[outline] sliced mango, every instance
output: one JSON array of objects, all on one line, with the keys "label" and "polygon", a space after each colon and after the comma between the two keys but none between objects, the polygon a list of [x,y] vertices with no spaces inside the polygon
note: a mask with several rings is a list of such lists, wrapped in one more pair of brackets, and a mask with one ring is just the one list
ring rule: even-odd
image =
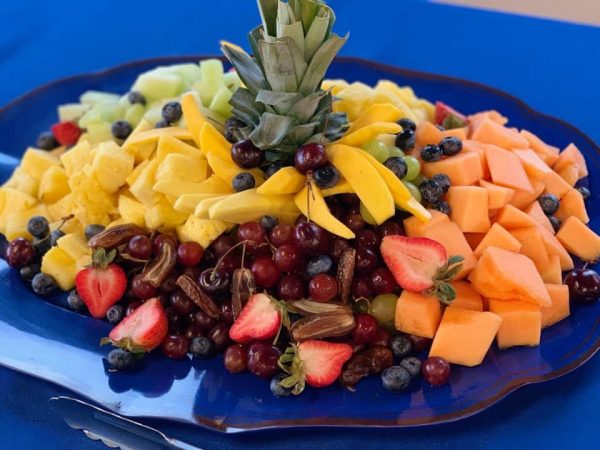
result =
[{"label": "sliced mango", "polygon": [[210,196],[203,199],[199,201],[194,210],[194,215],[199,218],[204,219],[210,219],[209,210],[210,207],[227,197],[227,195],[218,195],[216,196]]},{"label": "sliced mango", "polygon": [[220,158],[217,154],[209,152],[206,156],[209,165],[215,174],[225,182],[231,184],[234,177],[243,172],[248,172],[252,174],[255,180],[256,186],[260,186],[265,181],[263,172],[259,169],[256,168],[252,169],[243,169],[238,166],[232,161],[230,155],[227,160]]},{"label": "sliced mango", "polygon": [[336,185],[330,188],[322,189],[322,193],[323,197],[326,197],[334,195],[349,193],[354,193],[354,190],[348,181],[342,178]]},{"label": "sliced mango", "polygon": [[201,150],[204,155],[212,153],[224,160],[231,160],[231,148],[232,146],[214,126],[207,122],[202,125],[202,127],[199,136],[199,145]]},{"label": "sliced mango", "polygon": [[392,104],[388,103],[378,103],[370,106],[358,118],[351,126],[348,131],[349,134],[362,128],[377,122],[396,122],[403,117],[403,112],[398,108]]},{"label": "sliced mango", "polygon": [[159,138],[158,143],[156,157],[157,160],[162,163],[167,156],[174,153],[181,154],[198,160],[203,158],[201,151],[197,148],[169,135],[164,135]]},{"label": "sliced mango", "polygon": [[201,144],[200,135],[202,127],[207,121],[200,111],[196,102],[195,96],[191,93],[186,93],[181,98],[181,105],[186,125],[197,145],[201,148]]},{"label": "sliced mango", "polygon": [[220,201],[210,207],[209,212],[210,219],[216,219],[234,223],[242,223],[249,221],[257,220],[264,215],[273,215],[277,217],[283,212],[291,213],[295,210],[298,215],[299,213],[294,203],[292,195],[262,195],[257,193],[255,189],[251,189],[227,196]]},{"label": "sliced mango", "polygon": [[223,197],[223,194],[200,193],[198,194],[185,194],[178,197],[174,205],[175,210],[189,214],[193,214],[196,208],[200,202],[206,199],[218,197]]},{"label": "sliced mango", "polygon": [[265,181],[256,191],[260,194],[294,194],[300,191],[305,186],[306,177],[294,168],[295,167],[285,167],[279,170]]},{"label": "sliced mango", "polygon": [[375,122],[343,136],[339,143],[340,144],[356,147],[362,147],[367,142],[376,138],[379,134],[398,133],[402,131],[401,126],[396,123],[388,122]]}]

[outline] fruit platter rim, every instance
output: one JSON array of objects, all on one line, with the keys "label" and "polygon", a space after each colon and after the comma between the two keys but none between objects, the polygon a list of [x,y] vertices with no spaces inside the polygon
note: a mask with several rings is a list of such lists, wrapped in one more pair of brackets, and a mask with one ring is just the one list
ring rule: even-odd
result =
[{"label": "fruit platter rim", "polygon": [[[487,385],[487,390],[493,390],[495,385],[505,385],[496,395],[484,399],[468,407],[446,414],[435,414],[427,418],[409,419],[376,419],[343,417],[323,417],[288,420],[270,420],[247,424],[237,424],[232,427],[221,421],[195,415],[196,423],[213,430],[223,432],[249,432],[276,428],[315,427],[323,428],[352,427],[389,427],[398,428],[428,426],[452,422],[470,417],[488,408],[522,387],[556,379],[576,370],[592,358],[600,349],[600,337],[594,342],[589,343],[600,326],[600,317],[595,321],[588,334],[579,345],[588,347],[587,351],[577,359],[564,366],[542,375],[526,376],[527,372],[533,372],[538,368],[532,368],[522,371],[525,375],[508,382],[509,377],[499,377],[494,384]],[[600,146],[585,133],[573,125],[560,118],[538,111],[521,99],[500,89],[478,82],[450,76],[403,68],[363,58],[350,56],[340,56],[334,60],[338,63],[354,64],[406,77],[419,78],[425,80],[440,81],[483,90],[511,101],[529,115],[551,121],[569,130],[584,140],[600,156]],[[133,69],[139,66],[171,64],[179,62],[215,58],[226,62],[224,57],[209,55],[171,55],[130,61],[99,70],[59,78],[43,84],[19,96],[0,107],[0,122],[8,111],[31,98],[64,83],[93,78],[102,78],[122,70]],[[71,390],[65,383],[52,380],[40,373],[33,373],[6,362],[0,362],[2,366],[44,380]],[[114,410],[114,405],[108,405],[79,391],[72,390],[81,396]],[[189,424],[187,420],[165,416],[164,420]],[[140,414],[130,417],[157,419],[157,416]],[[52,308],[57,306],[49,303]]]}]

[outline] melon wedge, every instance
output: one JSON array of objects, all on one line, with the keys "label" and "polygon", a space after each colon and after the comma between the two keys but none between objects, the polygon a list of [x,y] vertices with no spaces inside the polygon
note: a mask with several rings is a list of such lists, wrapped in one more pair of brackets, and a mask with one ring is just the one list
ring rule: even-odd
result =
[{"label": "melon wedge", "polygon": [[446,222],[450,222],[450,218],[445,214],[435,210],[428,210],[431,215],[431,219],[429,221],[425,222],[413,216],[408,218],[403,221],[403,224],[405,231],[406,236],[411,237],[417,237],[424,236],[427,229],[431,228],[440,223]]},{"label": "melon wedge", "polygon": [[485,151],[488,167],[489,167],[492,181],[497,184],[518,190],[529,192],[533,192],[533,188],[519,158],[514,153],[499,147],[492,145],[487,145]]},{"label": "melon wedge", "polygon": [[556,172],[560,172],[562,170],[566,167],[572,165],[576,165],[578,170],[578,178],[582,178],[588,176],[588,171],[586,162],[584,157],[577,147],[572,143],[571,143],[560,153],[557,160],[553,166],[553,168]]},{"label": "melon wedge", "polygon": [[545,143],[538,137],[532,133],[526,130],[521,130],[520,133],[529,143],[530,149],[531,147],[546,164],[552,167],[555,163],[559,156],[559,152],[557,148],[552,147]]},{"label": "melon wedge", "polygon": [[451,208],[451,219],[458,224],[463,232],[476,233],[484,233],[488,231],[491,226],[488,213],[488,189],[476,186],[451,186],[448,191],[446,198]]},{"label": "melon wedge", "polygon": [[548,175],[544,181],[545,185],[544,193],[548,193],[552,194],[556,196],[560,199],[569,192],[573,187],[566,181],[557,173],[553,171],[553,172]]},{"label": "melon wedge", "polygon": [[544,241],[539,231],[539,227],[537,226],[530,227],[511,230],[511,235],[521,243],[521,248],[520,253],[531,259],[535,264],[538,270],[544,269],[550,265],[550,261]]},{"label": "melon wedge", "polygon": [[488,190],[488,208],[492,210],[501,208],[506,205],[512,200],[516,193],[516,190],[506,187],[497,185],[481,179],[478,184]]},{"label": "melon wedge", "polygon": [[538,201],[533,201],[529,206],[524,209],[524,212],[534,219],[538,224],[542,226],[546,229],[553,234],[555,234],[554,228],[546,215],[543,211]]},{"label": "melon wedge", "polygon": [[471,287],[470,283],[463,281],[455,281],[451,283],[456,293],[456,298],[452,302],[451,306],[454,307],[477,311],[483,311],[483,303],[481,295]]},{"label": "melon wedge", "polygon": [[398,299],[396,304],[395,323],[396,329],[405,333],[428,338],[433,338],[435,335],[442,316],[442,311],[440,303],[437,297],[415,293],[404,290]]},{"label": "melon wedge", "polygon": [[560,201],[560,206],[555,215],[559,220],[563,221],[572,216],[576,217],[584,223],[588,223],[590,219],[587,213],[585,203],[582,194],[576,189],[572,189],[562,197]]},{"label": "melon wedge", "polygon": [[520,241],[513,237],[509,231],[508,231],[498,223],[494,223],[488,232],[474,251],[475,257],[480,257],[487,248],[493,246],[517,253],[521,250],[521,245]]},{"label": "melon wedge", "polygon": [[507,205],[499,210],[494,219],[497,224],[501,225],[508,230],[536,226],[537,223],[531,216],[511,205]]},{"label": "melon wedge", "polygon": [[594,231],[589,228],[577,217],[571,216],[562,223],[561,227],[557,233],[556,237],[564,247],[570,253],[580,258],[585,261],[596,261],[600,256],[600,237]]},{"label": "melon wedge", "polygon": [[443,159],[439,161],[431,163],[425,163],[423,166],[423,171],[426,176],[430,178],[434,175],[440,173],[446,174],[450,179],[452,186],[466,186],[474,184],[483,177],[483,170],[481,161],[478,153],[474,152],[462,152],[457,155]]},{"label": "melon wedge", "polygon": [[488,117],[484,117],[474,129],[470,137],[471,139],[494,145],[506,149],[521,149],[529,147],[529,142],[521,135],[517,132],[509,128],[503,126]]},{"label": "melon wedge", "polygon": [[552,170],[533,150],[529,149],[522,150],[518,149],[513,151],[519,158],[528,176],[539,180],[544,181],[545,179]]},{"label": "melon wedge", "polygon": [[559,283],[557,284],[545,284],[552,301],[552,305],[548,307],[541,307],[542,319],[542,328],[546,328],[555,324],[570,316],[570,307],[568,286]]},{"label": "melon wedge", "polygon": [[489,311],[496,314],[503,319],[497,334],[496,339],[499,348],[504,349],[516,346],[538,346],[540,342],[542,323],[542,314],[539,306],[517,301],[489,299]]},{"label": "melon wedge", "polygon": [[419,124],[415,133],[415,139],[416,143],[419,147],[423,147],[427,145],[438,145],[442,138],[442,133],[433,123],[426,121]]}]

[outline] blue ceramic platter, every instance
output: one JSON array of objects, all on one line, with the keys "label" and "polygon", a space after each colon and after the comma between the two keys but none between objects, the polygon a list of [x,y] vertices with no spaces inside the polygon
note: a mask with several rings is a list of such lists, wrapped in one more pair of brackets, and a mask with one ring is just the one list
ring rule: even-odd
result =
[{"label": "blue ceramic platter", "polygon": [[[200,425],[224,432],[238,432],[275,427],[316,426],[367,426],[410,427],[458,420],[481,411],[522,386],[555,378],[582,366],[600,347],[600,303],[587,307],[575,306],[570,318],[543,332],[541,346],[537,348],[516,348],[505,351],[491,350],[482,365],[475,368],[454,367],[450,385],[433,389],[418,381],[403,395],[392,395],[384,391],[377,376],[360,383],[355,394],[337,386],[319,390],[309,389],[300,397],[280,399],[273,398],[266,382],[250,375],[230,375],[224,369],[220,357],[210,361],[172,361],[157,353],[145,358],[135,373],[107,373],[104,358],[108,350],[98,346],[100,338],[108,335],[109,324],[66,310],[64,297],[53,298],[46,302],[35,296],[4,262],[0,262],[0,364],[61,385],[116,412],[129,416],[159,418]],[[328,76],[373,84],[380,79],[390,79],[402,85],[411,85],[420,97],[444,101],[467,113],[494,108],[508,116],[513,126],[530,129],[546,141],[562,148],[572,141],[584,152],[589,165],[592,197],[587,203],[593,229],[600,230],[600,200],[592,180],[600,178],[600,149],[587,137],[570,125],[532,110],[519,100],[499,91],[477,84],[444,77],[398,69],[356,59],[341,58],[334,62]],[[56,105],[76,101],[81,92],[92,89],[125,93],[138,74],[161,64],[197,61],[201,57],[176,57],[135,62],[97,73],[69,78],[46,85],[14,101],[0,111],[0,182],[8,177],[25,148],[33,143],[37,134],[56,122]]]}]

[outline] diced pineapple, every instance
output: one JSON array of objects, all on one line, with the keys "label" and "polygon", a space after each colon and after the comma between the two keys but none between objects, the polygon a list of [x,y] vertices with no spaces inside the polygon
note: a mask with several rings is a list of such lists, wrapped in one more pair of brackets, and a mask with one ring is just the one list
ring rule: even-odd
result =
[{"label": "diced pineapple", "polygon": [[185,223],[177,228],[178,239],[182,242],[193,241],[198,243],[204,248],[206,248],[219,236],[229,228],[229,224],[219,220],[209,220],[199,219],[194,216],[189,216]]},{"label": "diced pineapple", "polygon": [[33,238],[27,229],[27,225],[30,218],[37,215],[47,217],[48,213],[46,206],[42,204],[39,204],[31,208],[21,211],[9,214],[6,218],[6,225],[4,231],[6,239],[10,241],[19,237],[23,237],[30,240]]},{"label": "diced pineapple", "polygon": [[67,147],[65,146],[60,146],[53,149],[48,152],[52,154],[52,155],[60,159],[61,156],[67,151]]},{"label": "diced pineapple", "polygon": [[66,217],[73,213],[75,206],[75,196],[71,193],[63,197],[63,198],[52,204],[48,205],[49,217],[52,221],[58,221],[65,217]]},{"label": "diced pineapple", "polygon": [[169,154],[177,153],[196,159],[204,159],[200,150],[180,140],[168,135],[164,135],[159,138],[158,143],[156,158],[161,164]]},{"label": "diced pineapple", "polygon": [[142,131],[132,136],[127,140],[126,144],[132,144],[152,141],[156,143],[161,136],[165,135],[169,135],[177,139],[187,141],[193,141],[190,131],[184,128],[174,127],[168,127],[166,128],[154,128],[146,131]]},{"label": "diced pineapple", "polygon": [[11,188],[3,187],[0,190],[0,232],[4,234],[7,223],[7,219],[9,215],[18,212],[29,209],[36,204],[37,200],[33,197],[27,194]]},{"label": "diced pineapple", "polygon": [[[157,181],[153,187],[154,191],[164,194],[171,197],[179,197],[188,194],[202,194],[214,190],[214,186],[211,186],[210,183],[206,183],[208,180],[199,183],[183,182],[163,180],[164,181]],[[230,189],[226,189],[222,194],[229,193]],[[207,193],[213,193],[212,191]]]},{"label": "diced pineapple", "polygon": [[128,223],[124,221],[123,218],[119,217],[114,220],[107,225],[106,224],[106,228],[111,228]]},{"label": "diced pineapple", "polygon": [[177,153],[173,153],[166,156],[157,169],[156,178],[157,181],[178,181],[198,183],[204,181],[207,177],[207,169],[208,171],[207,161],[203,159],[196,159]]},{"label": "diced pineapple", "polygon": [[92,168],[93,167],[97,181],[107,192],[114,193],[125,183],[127,178],[133,170],[134,166],[134,157],[130,154],[124,151],[115,142],[106,142],[99,145],[95,152]]},{"label": "diced pineapple", "polygon": [[160,198],[160,194],[155,193],[152,188],[155,182],[156,174],[158,166],[158,162],[154,160],[149,162],[139,174],[134,182],[130,186],[130,191],[135,198],[147,207],[150,207],[157,203]]},{"label": "diced pineapple", "polygon": [[136,200],[125,195],[120,195],[118,201],[118,207],[119,213],[121,217],[125,223],[132,223],[137,225],[141,227],[145,226],[145,210],[144,205]]},{"label": "diced pineapple", "polygon": [[174,210],[172,206],[164,198],[155,205],[145,210],[145,215],[146,227],[151,230],[168,230],[173,229],[185,222],[189,215]]},{"label": "diced pineapple", "polygon": [[144,161],[135,167],[128,177],[126,179],[126,184],[130,186],[136,181],[139,176],[143,171],[150,163],[150,161],[146,160],[148,161]]},{"label": "diced pineapple", "polygon": [[39,181],[41,180],[42,176],[50,167],[60,165],[60,159],[46,151],[30,148],[29,147],[22,158],[21,163],[21,167],[23,171],[35,179]]},{"label": "diced pineapple", "polygon": [[95,177],[84,168],[76,186],[72,188],[76,204],[77,204],[74,213],[78,220],[85,226],[92,224],[98,224],[107,225],[110,221],[109,214],[116,210],[117,199],[115,195],[104,190]]},{"label": "diced pineapple", "polygon": [[53,247],[46,253],[42,259],[41,271],[53,277],[56,281],[58,285],[63,291],[67,291],[73,288],[75,284],[75,277],[78,271],[74,260],[63,250],[58,247]]},{"label": "diced pineapple", "polygon": [[50,223],[50,229],[53,231],[59,228],[65,233],[69,234],[74,233],[83,233],[84,229],[80,222],[76,218],[72,218],[66,221],[58,220]]},{"label": "diced pineapple", "polygon": [[91,249],[88,247],[86,237],[81,233],[69,233],[62,237],[57,240],[57,244],[59,248],[65,252],[69,257],[75,261],[79,260],[81,258],[85,255],[91,255]]},{"label": "diced pineapple", "polygon": [[17,167],[14,171],[10,178],[4,183],[3,187],[13,188],[14,189],[32,196],[37,198],[39,185],[39,181],[34,178],[30,175],[24,172],[21,167]]},{"label": "diced pineapple", "polygon": [[75,146],[61,156],[60,160],[65,169],[66,173],[69,177],[80,171],[86,164],[91,164],[93,157],[92,147],[89,141],[85,140],[80,140]]},{"label": "diced pineapple", "polygon": [[348,82],[342,79],[334,79],[332,80],[324,80],[322,84],[322,89],[325,90],[331,90],[332,94],[332,95],[337,96],[339,92],[348,86]]},{"label": "diced pineapple", "polygon": [[46,171],[41,179],[38,197],[40,201],[50,204],[55,203],[67,195],[70,191],[66,170],[58,166],[53,166]]}]

